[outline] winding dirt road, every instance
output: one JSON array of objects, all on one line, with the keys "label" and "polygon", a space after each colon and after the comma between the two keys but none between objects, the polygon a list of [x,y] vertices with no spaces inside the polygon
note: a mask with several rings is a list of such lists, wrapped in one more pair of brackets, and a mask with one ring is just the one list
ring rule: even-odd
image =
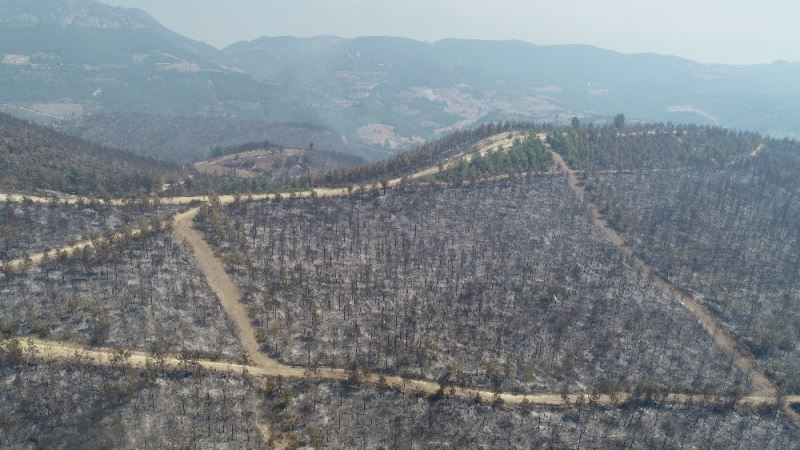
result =
[{"label": "winding dirt road", "polygon": [[[169,371],[200,370],[233,376],[247,376],[261,378],[272,378],[279,376],[290,379],[301,379],[339,381],[348,381],[348,373],[339,369],[323,369],[312,371],[275,364],[268,367],[252,364],[248,365],[222,361],[200,360],[185,360],[173,355],[163,355],[159,357],[140,351],[133,351],[121,359],[119,352],[109,348],[87,348],[74,344],[33,339],[16,339],[25,355],[44,362],[62,362],[67,361],[104,367],[126,367],[140,369],[152,367]],[[442,394],[464,399],[480,399],[486,403],[498,400],[514,405],[527,404],[541,406],[573,406],[581,400],[588,404],[589,398],[580,394],[570,394],[565,397],[558,393],[523,394],[497,393],[486,390],[443,386],[431,381],[407,379],[397,376],[387,376],[382,380],[378,374],[366,374],[351,382],[399,390],[404,392],[434,395],[442,389]],[[722,405],[730,402],[729,398],[677,393],[669,393],[658,397],[659,402],[671,404]],[[791,396],[780,398],[773,396],[750,395],[739,398],[736,402],[740,406],[757,407],[781,404],[789,405],[800,403],[800,396]],[[630,393],[621,392],[612,397],[608,395],[601,395],[592,400],[595,404],[610,406],[621,405],[633,399]]]},{"label": "winding dirt road", "polygon": [[[349,195],[356,190],[373,190],[382,189],[381,184],[365,184],[349,187],[319,188],[303,191],[272,194],[234,195],[223,195],[218,197],[219,204],[226,205],[239,201],[257,201],[272,200],[278,196],[291,196],[306,198],[315,195],[319,197],[337,197]],[[496,148],[503,150],[510,148],[514,140],[523,135],[517,132],[500,133],[480,141],[471,147],[469,151],[450,158],[443,164],[444,168],[451,167],[463,159],[468,161],[476,155],[485,153]],[[46,256],[52,258],[61,253],[71,255],[76,251],[94,247],[91,239],[32,254],[27,259],[19,258],[1,264],[16,270],[27,265],[38,266]],[[74,205],[80,203],[89,203],[94,201],[115,206],[129,204],[129,199],[119,199],[103,200],[64,194],[58,194],[54,198],[58,199],[60,204]],[[177,206],[210,202],[209,196],[157,197],[159,204]],[[14,194],[0,193],[0,202],[13,202],[20,203],[28,201],[38,204],[49,204],[53,198]],[[400,177],[389,180],[387,184],[389,187],[398,185],[406,179],[418,179],[437,174],[440,170],[439,166],[432,166],[404,177]],[[170,219],[177,225],[190,222],[197,213],[197,208],[173,215]],[[142,231],[134,228],[131,235],[137,235]]]},{"label": "winding dirt road", "polygon": [[[274,199],[278,195],[286,196],[293,195],[300,197],[309,197],[313,193],[320,197],[340,196],[347,195],[356,188],[364,190],[375,190],[383,187],[379,184],[365,184],[360,186],[332,188],[317,188],[309,190],[290,193],[272,194],[232,195],[222,195],[218,197],[220,203],[224,205],[232,203],[237,199],[257,201]],[[97,202],[104,205],[121,206],[137,200],[127,199],[102,199],[58,193],[50,197],[4,193],[0,193],[0,202],[14,202],[19,203],[27,201],[38,204],[48,204],[55,199],[61,204],[74,205],[80,203]],[[478,154],[482,155],[491,150],[497,148],[505,150],[511,147],[515,138],[525,136],[520,132],[505,132],[482,140],[473,145],[466,151],[450,158],[442,165],[446,168],[450,167],[463,159],[468,161]],[[209,202],[209,196],[176,196],[174,197],[151,197],[150,201],[157,201],[163,205],[178,206]],[[418,171],[409,175],[388,180],[388,186],[394,186],[399,184],[405,179],[416,179],[436,174],[440,171],[438,166],[433,166]]]},{"label": "winding dirt road", "polygon": [[[510,404],[527,404],[543,406],[568,406],[586,398],[581,394],[562,395],[553,393],[522,395],[458,387],[444,387],[433,381],[408,379],[397,376],[381,376],[377,374],[358,374],[356,381],[344,369],[322,368],[312,371],[304,368],[287,366],[262,353],[245,306],[241,303],[242,293],[199,231],[192,228],[192,221],[200,209],[196,207],[172,216],[174,235],[191,249],[194,259],[234,325],[236,333],[250,362],[246,365],[219,361],[200,360],[190,362],[193,367],[219,373],[265,377],[306,378],[318,380],[349,381],[432,395],[444,389],[447,395],[468,399],[480,398],[484,402],[500,400]],[[587,209],[594,224],[599,226],[620,252],[631,260],[638,271],[648,277],[690,311],[715,341],[751,379],[756,390],[753,394],[738,399],[736,403],[746,406],[760,406],[782,404],[795,421],[800,422],[800,416],[789,406],[800,402],[800,396],[779,397],[776,387],[766,376],[751,353],[734,339],[718,320],[692,296],[677,287],[652,269],[604,219],[581,185],[576,175],[559,154],[552,152],[558,169],[565,174],[570,185]],[[104,366],[120,364],[141,369],[157,361],[164,369],[175,370],[187,369],[188,362],[174,356],[155,357],[143,352],[133,352],[123,361],[119,360],[118,353],[110,349],[89,349],[67,343],[26,339],[17,341],[25,351],[45,361],[76,361]],[[472,148],[472,152],[459,155],[447,161],[445,167],[494,147],[508,148],[516,135],[505,133],[483,141]],[[670,403],[712,405],[728,403],[730,399],[678,393],[664,394],[660,401]],[[301,197],[315,195],[325,197],[348,195],[352,190],[347,188],[321,188],[292,194]],[[621,393],[613,397],[601,394],[593,403],[611,406],[626,402],[633,397],[628,393]],[[208,201],[207,197],[175,197],[159,201],[174,205]],[[431,167],[403,178],[420,178],[438,173],[439,167]],[[92,246],[91,240],[58,249],[69,253]],[[244,201],[273,199],[275,193],[237,197]],[[30,264],[39,264],[45,254],[54,255],[54,250],[30,256]],[[21,197],[0,194],[0,201],[21,201]],[[228,204],[236,201],[237,196],[220,196],[220,203]],[[388,181],[390,186],[401,184],[403,177]],[[379,189],[381,185],[363,185],[362,189]],[[269,435],[268,427],[261,428],[262,435]],[[22,264],[26,262],[15,260],[10,264]]]},{"label": "winding dirt road", "polygon": [[[76,243],[32,254],[25,258],[19,258],[8,261],[4,263],[0,262],[0,267],[4,266],[13,270],[18,270],[27,266],[39,266],[45,258],[54,259],[60,254],[64,254],[68,257],[79,251],[89,248],[93,248],[95,243],[91,240],[85,240]],[[138,236],[144,231],[140,228],[134,228],[130,230],[130,236],[134,237]],[[122,233],[116,233],[110,239],[117,239],[126,236]],[[105,241],[108,237],[99,238]]]},{"label": "winding dirt road", "polygon": [[568,165],[561,155],[551,150],[559,170],[564,173],[572,189],[585,206],[594,224],[599,227],[620,252],[632,262],[633,267],[686,308],[696,319],[722,350],[733,358],[738,368],[748,375],[756,390],[754,394],[758,396],[774,397],[778,395],[777,387],[765,374],[750,351],[736,340],[718,319],[691,295],[678,287],[657,272],[639,256],[623,237],[610,226],[579,181],[576,174]]}]

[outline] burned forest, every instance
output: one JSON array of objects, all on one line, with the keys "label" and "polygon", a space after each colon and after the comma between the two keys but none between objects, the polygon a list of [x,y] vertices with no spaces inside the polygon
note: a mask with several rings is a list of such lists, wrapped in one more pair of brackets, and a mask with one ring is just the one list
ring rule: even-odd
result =
[{"label": "burned forest", "polygon": [[573,122],[571,126],[501,123],[455,133],[383,162],[317,172],[293,180],[285,192],[245,189],[234,196],[224,189],[204,195],[180,196],[212,188],[214,177],[178,180],[147,195],[116,199],[32,190],[0,193],[0,445],[12,448],[736,448],[794,448],[800,435],[800,283],[800,184],[800,143],[712,127],[664,124],[626,124],[619,118],[607,126]]}]

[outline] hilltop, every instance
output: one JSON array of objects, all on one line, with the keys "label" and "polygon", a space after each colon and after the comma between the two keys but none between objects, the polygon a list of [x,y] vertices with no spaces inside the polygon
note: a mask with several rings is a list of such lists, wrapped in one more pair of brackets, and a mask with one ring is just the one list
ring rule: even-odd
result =
[{"label": "hilltop", "polygon": [[180,171],[178,166],[99,145],[59,133],[45,127],[0,114],[0,187],[3,191],[25,192],[35,190],[53,190],[65,193],[98,196],[112,195],[116,196],[131,195],[141,192],[149,193],[160,187],[162,183],[177,176]]},{"label": "hilltop", "polygon": [[301,122],[273,123],[260,120],[250,120],[220,117],[175,116],[167,114],[133,113],[117,113],[96,114],[60,127],[64,132],[112,147],[128,149],[136,153],[163,159],[172,159],[180,161],[190,161],[203,157],[212,147],[238,145],[267,140],[290,146],[303,148],[313,142],[318,149],[358,155],[373,160],[378,157],[368,148],[350,145],[339,133],[328,127]]}]

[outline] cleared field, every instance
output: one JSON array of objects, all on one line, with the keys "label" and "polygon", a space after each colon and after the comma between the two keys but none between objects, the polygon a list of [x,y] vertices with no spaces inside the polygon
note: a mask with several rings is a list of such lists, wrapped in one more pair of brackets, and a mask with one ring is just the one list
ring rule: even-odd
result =
[{"label": "cleared field", "polygon": [[194,167],[199,173],[210,175],[249,178],[265,177],[271,180],[278,180],[296,177],[300,177],[327,170],[363,164],[363,160],[347,155],[329,152],[301,149],[279,148],[265,148],[239,152],[194,163]]}]

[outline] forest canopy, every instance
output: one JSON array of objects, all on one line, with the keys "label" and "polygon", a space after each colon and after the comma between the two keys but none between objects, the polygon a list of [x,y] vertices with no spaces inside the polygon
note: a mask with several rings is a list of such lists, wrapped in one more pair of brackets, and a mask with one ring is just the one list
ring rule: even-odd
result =
[{"label": "forest canopy", "polygon": [[0,114],[0,189],[22,192],[34,190],[52,190],[73,194],[93,195],[99,197],[133,195],[144,192],[151,192],[167,181],[177,177],[180,171],[177,165],[139,156],[123,151],[109,148],[76,138],[63,135],[48,128]]}]

